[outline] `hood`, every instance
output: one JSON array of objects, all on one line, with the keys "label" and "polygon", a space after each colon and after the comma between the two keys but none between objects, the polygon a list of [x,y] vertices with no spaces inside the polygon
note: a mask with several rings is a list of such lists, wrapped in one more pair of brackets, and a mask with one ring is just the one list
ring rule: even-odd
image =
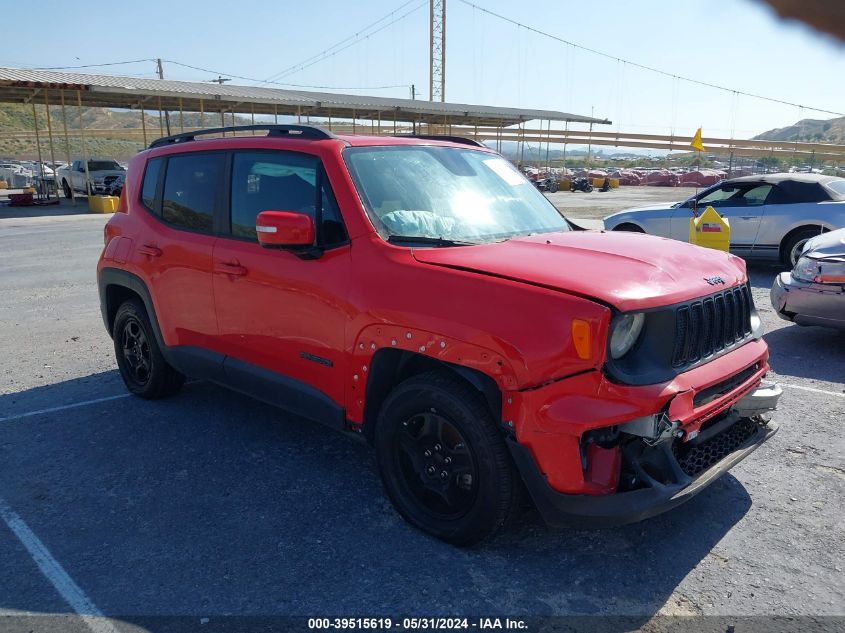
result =
[{"label": "hood", "polygon": [[[638,233],[591,231],[572,231],[515,238],[508,241],[475,246],[415,249],[413,253],[416,260],[423,263],[453,268],[525,282],[599,300],[622,311],[638,310],[673,304],[710,294],[746,281],[745,266],[742,260],[723,252],[704,248],[673,240]],[[725,283],[712,285],[706,279],[720,277]]]},{"label": "hood", "polygon": [[833,231],[827,232],[808,240],[803,251],[803,255],[810,256],[815,259],[830,258],[845,258],[845,228]]}]

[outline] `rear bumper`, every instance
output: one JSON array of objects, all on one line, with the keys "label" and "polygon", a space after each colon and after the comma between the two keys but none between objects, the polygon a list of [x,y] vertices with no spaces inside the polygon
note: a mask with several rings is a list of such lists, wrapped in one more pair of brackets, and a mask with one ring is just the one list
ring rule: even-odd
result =
[{"label": "rear bumper", "polygon": [[793,321],[800,325],[816,325],[841,329],[845,329],[845,287],[836,285],[826,285],[797,281],[787,271],[776,277],[770,293],[771,302],[778,315],[784,320]]},{"label": "rear bumper", "polygon": [[629,479],[637,480],[630,490],[605,494],[566,494],[555,490],[541,471],[529,448],[510,438],[507,444],[533,501],[548,525],[556,527],[607,527],[637,522],[670,510],[693,497],[750,454],[777,432],[777,424],[765,421],[763,413],[776,408],[781,391],[777,385],[763,385],[739,401],[723,419],[701,434],[700,438],[685,444],[676,439],[665,440],[651,447],[635,438],[622,448],[623,468]]}]

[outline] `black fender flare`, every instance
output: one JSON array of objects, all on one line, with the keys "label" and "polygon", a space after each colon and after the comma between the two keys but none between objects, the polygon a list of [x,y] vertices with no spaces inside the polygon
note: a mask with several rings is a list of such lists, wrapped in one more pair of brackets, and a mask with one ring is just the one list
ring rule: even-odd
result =
[{"label": "black fender flare", "polygon": [[168,349],[164,342],[152,299],[146,284],[141,278],[134,274],[121,269],[106,267],[100,270],[98,274],[98,284],[101,312],[105,327],[111,337],[112,333],[111,322],[111,308],[117,309],[117,306],[110,306],[108,298],[108,288],[112,286],[118,286],[128,289],[141,298],[152,326],[157,343],[166,357]]}]

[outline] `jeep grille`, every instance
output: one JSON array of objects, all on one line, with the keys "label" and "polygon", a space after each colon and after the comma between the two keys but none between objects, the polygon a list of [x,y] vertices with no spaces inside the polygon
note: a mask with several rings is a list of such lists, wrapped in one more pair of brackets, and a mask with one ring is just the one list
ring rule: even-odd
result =
[{"label": "jeep grille", "polygon": [[741,341],[751,334],[751,313],[753,305],[749,287],[742,285],[678,307],[675,311],[675,333],[672,357],[672,367],[677,368],[697,362]]}]

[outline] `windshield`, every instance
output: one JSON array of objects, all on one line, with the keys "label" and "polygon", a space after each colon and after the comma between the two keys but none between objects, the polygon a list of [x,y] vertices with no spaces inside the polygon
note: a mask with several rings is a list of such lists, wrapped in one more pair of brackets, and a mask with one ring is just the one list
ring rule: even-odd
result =
[{"label": "windshield", "polygon": [[415,145],[394,147],[385,146],[348,148],[344,152],[345,159],[369,217],[383,238],[411,237],[447,240],[457,243],[480,242],[505,239],[518,235],[570,230],[566,220],[544,196],[507,161],[498,155],[470,149]]},{"label": "windshield", "polygon": [[88,161],[88,171],[108,171],[112,170],[117,171],[122,171],[122,169],[118,163],[114,161]]}]

